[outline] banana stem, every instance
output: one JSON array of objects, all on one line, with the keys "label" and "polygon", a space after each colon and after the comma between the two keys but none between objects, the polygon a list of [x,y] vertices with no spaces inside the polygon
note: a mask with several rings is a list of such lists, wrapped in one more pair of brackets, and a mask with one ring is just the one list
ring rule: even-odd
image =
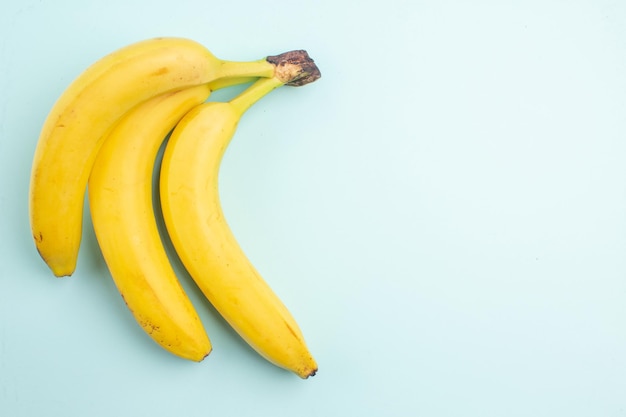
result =
[{"label": "banana stem", "polygon": [[267,61],[275,65],[275,76],[288,85],[293,86],[303,86],[313,82],[321,77],[321,72],[305,50],[296,50],[273,56],[268,56]]},{"label": "banana stem", "polygon": [[270,92],[283,85],[296,86],[302,86],[313,82],[320,78],[321,74],[318,68],[313,61],[304,50],[296,50],[287,52],[279,55],[266,57],[266,62],[274,67],[274,74],[269,78],[260,78],[236,97],[230,101],[231,106],[236,109],[242,114],[250,108],[255,103]]},{"label": "banana stem", "polygon": [[251,83],[257,80],[259,77],[230,77],[228,78],[219,78],[209,83],[208,85],[212,92],[220,89],[242,84]]},{"label": "banana stem", "polygon": [[270,77],[274,76],[275,70],[275,65],[266,59],[262,59],[260,60],[247,62],[229,61],[222,61],[216,79],[227,78],[263,77]]},{"label": "banana stem", "polygon": [[230,61],[222,61],[217,75],[211,86],[213,89],[236,84],[241,80],[247,78],[258,78],[263,77],[268,78],[275,77],[282,81],[282,83],[292,86],[302,86],[313,82],[322,77],[319,69],[305,50],[294,50],[273,56],[269,56],[262,60],[246,62]]},{"label": "banana stem", "polygon": [[270,78],[261,78],[255,82],[245,90],[228,103],[241,114],[245,113],[250,107],[266,95],[275,89],[285,84],[284,82],[275,77]]}]

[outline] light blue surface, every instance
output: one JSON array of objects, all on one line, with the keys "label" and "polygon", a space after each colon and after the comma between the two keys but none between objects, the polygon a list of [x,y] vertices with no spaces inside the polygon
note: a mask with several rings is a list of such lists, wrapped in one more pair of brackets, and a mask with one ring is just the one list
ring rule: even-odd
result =
[{"label": "light blue surface", "polygon": [[[0,18],[0,415],[8,417],[211,416],[476,416],[485,417],[626,416],[626,2],[611,0],[563,1],[349,1],[273,2],[126,0],[79,2],[72,0],[4,1]],[[27,222],[27,192],[31,159],[41,125],[53,102],[72,79],[102,55],[138,39],[170,35],[190,37],[203,43],[222,59],[250,60],[292,49],[307,49],[324,73],[321,81],[301,89],[280,89],[247,113],[223,163],[221,184],[225,212],[245,251],[297,317],[320,367],[319,374],[305,382],[260,360],[211,310],[181,273],[213,341],[214,351],[202,364],[185,362],[162,351],[138,328],[114,287],[99,253],[88,216],[78,269],[72,278],[54,279],[36,253]]]}]

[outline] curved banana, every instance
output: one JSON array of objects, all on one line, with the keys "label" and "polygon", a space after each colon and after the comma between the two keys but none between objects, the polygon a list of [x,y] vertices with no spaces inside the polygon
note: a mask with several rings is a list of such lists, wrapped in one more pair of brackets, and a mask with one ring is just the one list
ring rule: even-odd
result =
[{"label": "curved banana", "polygon": [[96,236],[105,260],[115,284],[138,323],[161,347],[180,357],[199,362],[211,352],[211,345],[199,317],[176,277],[161,241],[154,214],[152,186],[153,170],[160,145],[179,120],[194,107],[206,101],[211,91],[207,84],[199,86],[162,94],[141,104],[124,116],[110,133],[100,149],[89,178],[89,204]]},{"label": "curved banana", "polygon": [[137,104],[168,91],[219,81],[227,78],[272,77],[277,66],[266,59],[249,62],[234,62],[218,59],[203,46],[191,40],[178,38],[157,38],[129,45],[101,59],[81,74],[66,90],[54,105],[43,126],[34,157],[31,175],[29,202],[31,229],[37,250],[57,277],[71,275],[75,269],[82,231],[82,214],[86,184],[98,150],[105,135],[118,119]]},{"label": "curved banana", "polygon": [[207,298],[225,319],[258,353],[277,366],[290,370],[303,379],[315,374],[317,366],[305,343],[301,330],[288,310],[260,275],[242,251],[225,220],[219,200],[218,185],[219,168],[223,154],[235,131],[241,116],[254,103],[269,92],[285,83],[278,78],[265,78],[259,80],[229,103],[206,103],[191,110],[174,129],[164,153],[160,176],[161,203],[166,226],[176,251],[190,274]]}]

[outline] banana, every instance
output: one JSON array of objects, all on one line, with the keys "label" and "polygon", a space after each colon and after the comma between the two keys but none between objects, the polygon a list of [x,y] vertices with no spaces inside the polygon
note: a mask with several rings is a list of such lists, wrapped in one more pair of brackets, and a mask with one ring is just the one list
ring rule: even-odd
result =
[{"label": "banana", "polygon": [[229,78],[245,80],[249,77],[273,77],[277,65],[265,59],[248,62],[235,62],[218,59],[203,46],[195,41],[179,38],[156,38],[132,44],[114,52],[95,63],[70,84],[54,105],[43,125],[33,160],[29,194],[29,210],[32,236],[39,253],[56,277],[71,275],[75,270],[82,232],[82,213],[87,181],[98,150],[106,134],[120,117],[137,105],[160,94],[182,88],[219,82]]},{"label": "banana", "polygon": [[241,117],[248,108],[271,91],[285,84],[302,85],[318,78],[319,72],[307,70],[303,72],[299,66],[290,62],[280,67],[282,74],[258,80],[242,93],[227,103],[209,102],[194,108],[182,119],[172,133],[165,150],[160,175],[160,188],[162,209],[167,231],[182,262],[203,293],[230,325],[262,356],[275,365],[293,372],[303,379],[316,374],[317,365],[306,345],[301,330],[289,311],[260,275],[241,249],[226,221],[220,203],[218,189],[218,177],[221,160]]},{"label": "banana", "polygon": [[139,105],[125,115],[110,132],[100,149],[89,178],[88,189],[89,205],[96,237],[114,282],[136,320],[149,336],[166,350],[185,359],[200,361],[211,352],[211,343],[195,310],[176,277],[161,241],[154,214],[152,187],[153,170],[158,151],[162,142],[180,119],[191,109],[207,100],[212,90],[205,84],[199,86],[162,94]]}]

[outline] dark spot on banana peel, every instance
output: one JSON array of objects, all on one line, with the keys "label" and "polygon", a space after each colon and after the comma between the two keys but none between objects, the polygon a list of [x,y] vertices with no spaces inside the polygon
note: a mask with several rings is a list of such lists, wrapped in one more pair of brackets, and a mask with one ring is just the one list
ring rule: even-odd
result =
[{"label": "dark spot on banana peel", "polygon": [[151,335],[156,331],[157,331],[161,328],[147,320],[142,319],[138,319],[140,326],[150,335]]},{"label": "dark spot on banana peel", "polygon": [[295,50],[273,56],[269,56],[265,59],[276,66],[276,71],[277,77],[283,81],[286,85],[293,86],[303,86],[315,81],[321,77],[321,73],[314,61],[305,50]]},{"label": "dark spot on banana peel", "polygon": [[126,299],[122,293],[120,293],[122,299],[124,303],[131,312],[132,313],[134,314],[134,310],[131,308]]},{"label": "dark spot on banana peel", "polygon": [[162,67],[158,69],[150,74],[150,75],[154,76],[158,76],[163,75],[169,72],[169,69],[166,67]]}]

